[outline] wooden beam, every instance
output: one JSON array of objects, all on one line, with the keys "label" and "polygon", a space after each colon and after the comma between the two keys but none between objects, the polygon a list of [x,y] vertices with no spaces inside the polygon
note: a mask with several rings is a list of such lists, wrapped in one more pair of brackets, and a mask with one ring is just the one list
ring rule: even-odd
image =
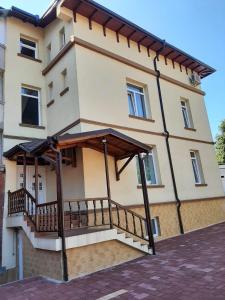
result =
[{"label": "wooden beam", "polygon": [[133,155],[135,154],[131,155],[128,159],[120,169],[119,171],[118,168],[117,161],[115,158],[116,170],[116,180],[118,181],[120,180],[120,176],[121,174],[128,165],[132,160],[133,159],[135,155]]},{"label": "wooden beam", "polygon": [[122,24],[116,32],[117,41],[119,44],[119,36],[120,32],[126,25],[127,24]]},{"label": "wooden beam", "polygon": [[104,23],[102,26],[103,26],[103,33],[105,37],[106,35],[106,27],[108,23],[112,20],[112,17],[109,17]]},{"label": "wooden beam", "polygon": [[135,31],[131,31],[133,32],[129,35],[128,35],[127,39],[129,49],[130,47],[130,40],[133,35],[138,31],[134,30]]},{"label": "wooden beam", "polygon": [[98,9],[95,9],[92,14],[88,17],[89,23],[89,29],[92,30],[92,19],[94,16],[98,11]]},{"label": "wooden beam", "polygon": [[74,21],[75,22],[77,22],[77,17],[76,19],[77,11],[82,3],[82,1],[78,2],[78,3],[74,9],[73,11]]}]

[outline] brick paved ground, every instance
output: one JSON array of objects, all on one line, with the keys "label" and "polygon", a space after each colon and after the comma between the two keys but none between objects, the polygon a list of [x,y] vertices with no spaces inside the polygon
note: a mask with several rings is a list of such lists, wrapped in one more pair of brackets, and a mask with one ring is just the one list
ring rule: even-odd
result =
[{"label": "brick paved ground", "polygon": [[41,300],[70,300],[74,299],[85,300],[95,300],[108,294],[120,291],[121,295],[114,299],[146,299],[175,300],[181,299],[198,300],[225,299],[225,223],[179,237],[164,241],[157,244],[157,256],[153,257],[149,256],[79,279],[66,284],[56,284],[41,278],[35,278],[7,285],[0,287],[0,299],[3,300]]}]

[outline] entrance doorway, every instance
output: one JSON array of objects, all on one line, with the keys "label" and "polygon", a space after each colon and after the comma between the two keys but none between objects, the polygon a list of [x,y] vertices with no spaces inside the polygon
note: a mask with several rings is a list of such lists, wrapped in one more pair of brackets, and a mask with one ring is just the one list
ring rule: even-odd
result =
[{"label": "entrance doorway", "polygon": [[[46,171],[44,166],[39,166],[38,171],[38,203],[41,204],[46,202]],[[33,197],[35,197],[35,170],[34,166],[27,166],[27,172],[26,176],[27,180],[26,188]],[[23,166],[17,166],[17,188],[19,189],[23,188],[24,178],[23,170]]]}]

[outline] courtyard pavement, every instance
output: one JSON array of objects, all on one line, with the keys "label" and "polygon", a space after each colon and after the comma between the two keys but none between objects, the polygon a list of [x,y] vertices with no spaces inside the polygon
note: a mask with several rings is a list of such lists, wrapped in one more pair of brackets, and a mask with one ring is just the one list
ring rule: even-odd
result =
[{"label": "courtyard pavement", "polygon": [[68,283],[54,283],[43,278],[39,277],[26,280],[6,285],[0,287],[0,300],[64,300],[71,300],[75,299],[84,300],[95,300],[99,299],[103,300],[114,299],[128,300],[135,299],[186,300],[198,300],[225,299],[225,222],[211,227],[157,243],[157,256],[146,256],[140,259],[75,280]]}]

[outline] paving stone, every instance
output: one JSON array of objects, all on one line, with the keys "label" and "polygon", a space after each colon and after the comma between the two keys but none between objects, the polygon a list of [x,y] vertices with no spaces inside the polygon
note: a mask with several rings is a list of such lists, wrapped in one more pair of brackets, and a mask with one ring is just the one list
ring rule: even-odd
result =
[{"label": "paving stone", "polygon": [[156,244],[157,256],[148,256],[90,275],[72,281],[68,283],[56,283],[41,277],[32,278],[6,285],[0,286],[0,300],[38,300],[42,299],[55,300],[94,300],[120,290],[127,290],[127,294],[116,297],[114,299],[126,300],[145,299],[176,300],[225,300],[225,257],[224,253],[225,237],[225,222],[214,226],[160,242]]}]

